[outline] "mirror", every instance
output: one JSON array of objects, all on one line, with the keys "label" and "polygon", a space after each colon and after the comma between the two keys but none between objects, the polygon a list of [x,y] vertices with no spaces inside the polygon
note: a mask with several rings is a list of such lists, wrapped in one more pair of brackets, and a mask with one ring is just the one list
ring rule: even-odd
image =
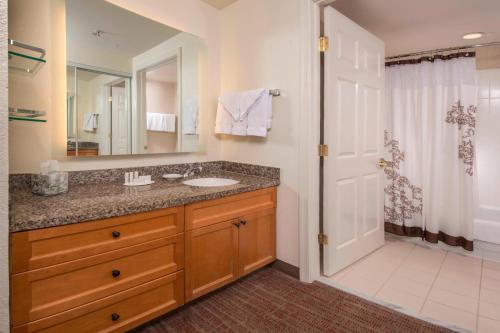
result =
[{"label": "mirror", "polygon": [[185,152],[195,152],[199,150],[198,120],[200,59],[203,43],[200,38],[164,25],[109,3],[104,0],[66,0],[67,106],[67,156],[99,156],[141,154],[159,154]]}]

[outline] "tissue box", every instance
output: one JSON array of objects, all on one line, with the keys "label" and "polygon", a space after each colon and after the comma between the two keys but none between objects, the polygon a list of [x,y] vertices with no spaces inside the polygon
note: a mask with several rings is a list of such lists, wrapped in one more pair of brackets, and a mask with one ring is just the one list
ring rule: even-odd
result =
[{"label": "tissue box", "polygon": [[45,196],[50,196],[68,192],[68,172],[52,172],[46,175],[36,174],[32,175],[31,179],[32,193],[35,194]]}]

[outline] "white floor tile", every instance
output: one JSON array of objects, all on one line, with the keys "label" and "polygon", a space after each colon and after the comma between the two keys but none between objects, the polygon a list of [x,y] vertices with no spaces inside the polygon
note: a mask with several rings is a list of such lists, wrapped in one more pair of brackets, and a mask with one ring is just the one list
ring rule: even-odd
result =
[{"label": "white floor tile", "polygon": [[428,299],[425,303],[421,313],[425,316],[451,324],[455,325],[462,328],[474,331],[476,327],[477,315],[445,305],[429,300]]},{"label": "white floor tile", "polygon": [[500,321],[490,320],[492,319],[481,317],[481,315],[478,319],[478,329],[477,333],[496,333],[500,332]]},{"label": "white floor tile", "polygon": [[[423,246],[416,242],[407,242],[391,236],[387,236],[386,245],[365,258],[331,277],[332,280],[347,288],[380,300],[449,324],[473,331],[477,328],[479,333],[500,333],[500,263],[466,255],[455,249],[448,251],[441,248]],[[484,247],[477,250],[485,251],[496,250],[497,248]]]}]

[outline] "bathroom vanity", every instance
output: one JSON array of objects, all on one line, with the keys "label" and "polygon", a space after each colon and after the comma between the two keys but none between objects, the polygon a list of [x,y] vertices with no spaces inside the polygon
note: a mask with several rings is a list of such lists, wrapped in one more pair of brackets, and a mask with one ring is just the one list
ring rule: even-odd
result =
[{"label": "bathroom vanity", "polygon": [[[116,171],[103,171],[70,174],[70,191],[63,195],[47,198],[33,196],[25,189],[15,189],[11,194],[11,307],[12,332],[124,332],[164,314],[188,302],[236,280],[274,261],[276,257],[275,234],[276,188],[279,183],[279,170],[273,168],[261,169],[251,166],[222,162],[213,162],[204,164],[204,173],[214,177],[224,177],[239,180],[239,184],[221,187],[198,188],[156,178],[156,183],[138,191],[132,191],[116,183],[98,183],[103,174],[112,179]],[[165,169],[154,171],[160,175]],[[82,182],[86,176],[90,183]]]}]

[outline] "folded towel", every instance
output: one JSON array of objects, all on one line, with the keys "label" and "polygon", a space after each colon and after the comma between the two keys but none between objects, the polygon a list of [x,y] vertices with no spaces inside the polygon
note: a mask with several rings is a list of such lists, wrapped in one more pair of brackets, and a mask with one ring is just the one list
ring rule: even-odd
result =
[{"label": "folded towel", "polygon": [[215,132],[221,134],[262,136],[263,137],[267,136],[267,130],[271,125],[272,110],[271,97],[268,89],[258,89],[256,90],[232,93],[225,94],[220,97],[217,111]]},{"label": "folded towel", "polygon": [[251,108],[248,114],[247,135],[253,136],[266,137],[268,131],[271,127],[272,123],[272,97],[267,90],[266,93],[261,96]]},{"label": "folded towel", "polygon": [[84,114],[83,125],[83,130],[89,132],[94,132],[97,128],[98,124],[97,122],[97,118],[98,114],[92,113],[86,113]]},{"label": "folded towel", "polygon": [[176,116],[177,115],[173,114],[151,113],[147,112],[147,130],[152,131],[170,132],[175,133],[176,131]]}]

